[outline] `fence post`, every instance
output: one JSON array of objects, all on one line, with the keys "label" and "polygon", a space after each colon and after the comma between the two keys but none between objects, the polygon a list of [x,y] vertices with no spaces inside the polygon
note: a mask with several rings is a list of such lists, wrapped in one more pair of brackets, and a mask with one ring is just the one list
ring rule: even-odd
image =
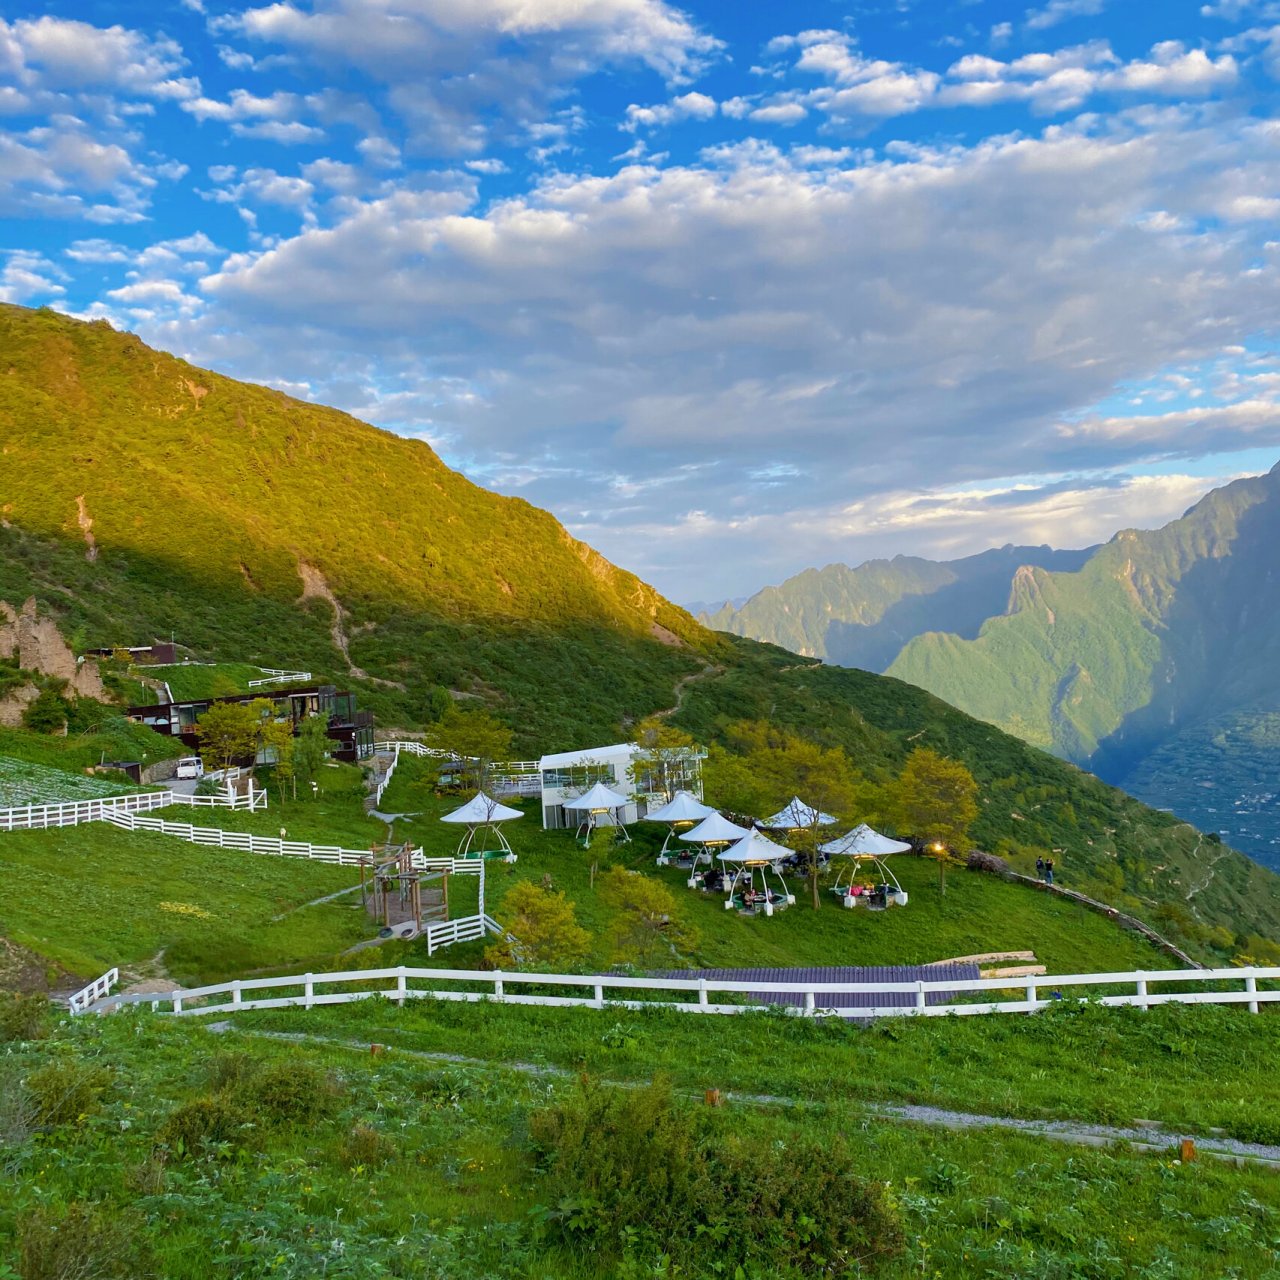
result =
[{"label": "fence post", "polygon": [[407,996],[407,982],[405,968],[404,966],[400,966],[397,971],[397,1000],[401,1007],[403,1007]]},{"label": "fence post", "polygon": [[[1256,978],[1252,976],[1248,976],[1245,980],[1245,990],[1251,996],[1256,996],[1257,990],[1257,983]],[[1249,1000],[1248,1005],[1249,1012],[1255,1014],[1259,1012],[1259,1002],[1254,998]]]},{"label": "fence post", "polygon": [[708,1006],[708,996],[706,979],[701,977],[698,981],[698,1002],[700,1007],[704,1009]]},{"label": "fence post", "polygon": [[927,1003],[923,980],[918,980],[915,995],[915,1010],[925,1010]]},{"label": "fence post", "polygon": [[232,985],[232,1003],[234,1007],[238,1007],[242,1005],[242,982],[239,980],[235,980]]},{"label": "fence post", "polygon": [[[304,977],[304,1007],[308,1009],[312,1008],[314,1003],[314,975],[308,972]],[[401,998],[403,1001],[403,992],[401,992]]]},{"label": "fence post", "polygon": [[604,990],[602,982],[596,982],[594,986],[594,1003],[596,1008],[602,1009],[604,1004]]},{"label": "fence post", "polygon": [[172,1000],[172,1012],[175,1014],[181,1013],[183,1008],[181,991],[180,990],[173,993]]},{"label": "fence post", "polygon": [[816,1004],[814,991],[806,991],[804,994],[804,1012],[806,1016],[810,1016],[814,1015]]},{"label": "fence post", "polygon": [[1149,1008],[1148,993],[1148,987],[1145,979],[1138,979],[1136,982],[1136,1003],[1138,1007],[1145,1010]]},{"label": "fence post", "polygon": [[493,974],[494,992],[495,999],[500,1001],[504,999],[504,984],[502,976],[502,971],[496,969]]},{"label": "fence post", "polygon": [[1035,1011],[1038,1006],[1038,987],[1036,983],[1030,981],[1025,984],[1025,997],[1029,1007],[1029,1011]]}]

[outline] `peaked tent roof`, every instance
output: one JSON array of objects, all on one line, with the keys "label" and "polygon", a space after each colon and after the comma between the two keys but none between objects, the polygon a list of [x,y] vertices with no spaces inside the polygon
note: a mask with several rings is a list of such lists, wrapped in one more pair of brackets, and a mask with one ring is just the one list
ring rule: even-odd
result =
[{"label": "peaked tent roof", "polygon": [[521,818],[525,815],[520,811],[503,804],[479,790],[474,797],[459,808],[441,817],[442,822],[471,825],[490,824]]},{"label": "peaked tent roof", "polygon": [[712,843],[736,841],[749,834],[749,829],[741,827],[731,822],[717,811],[713,811],[693,829],[680,834],[679,839],[695,843]]},{"label": "peaked tent roof", "polygon": [[700,801],[688,790],[679,790],[668,803],[646,814],[646,821],[676,822],[699,821],[712,815],[716,810]]},{"label": "peaked tent roof", "polygon": [[749,834],[739,840],[728,849],[718,855],[721,861],[739,863],[757,862],[770,863],[792,856],[794,851],[774,842],[756,830],[752,830]]},{"label": "peaked tent roof", "polygon": [[862,824],[845,835],[819,846],[820,851],[835,855],[876,857],[909,851],[912,846],[907,842],[898,841],[880,834],[866,824]]},{"label": "peaked tent roof", "polygon": [[629,803],[628,798],[610,789],[601,782],[597,782],[585,793],[577,798],[565,800],[563,805],[565,809],[584,810],[605,810],[619,808]]},{"label": "peaked tent roof", "polygon": [[771,817],[762,821],[761,826],[767,829],[793,830],[818,825],[822,826],[833,825],[838,821],[835,817],[817,810],[795,796],[784,808]]}]

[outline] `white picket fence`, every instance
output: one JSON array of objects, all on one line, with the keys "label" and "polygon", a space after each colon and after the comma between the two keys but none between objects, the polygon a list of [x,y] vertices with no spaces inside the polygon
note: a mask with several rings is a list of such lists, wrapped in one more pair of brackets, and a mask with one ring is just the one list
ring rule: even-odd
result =
[{"label": "white picket fence", "polygon": [[114,967],[68,998],[68,1006],[71,1013],[75,1014],[84,1012],[97,1001],[107,996],[119,980],[119,969]]},{"label": "white picket fence", "polygon": [[[194,844],[224,848],[272,856],[299,857],[341,866],[356,866],[371,859],[370,850],[312,843],[197,826],[134,814],[109,815],[106,820],[125,830],[153,832],[175,837]],[[411,859],[416,870],[481,874],[483,867],[482,859],[460,859],[449,856],[431,858],[415,851]]]},{"label": "white picket fence", "polygon": [[267,794],[265,790],[251,790],[247,796],[228,791],[209,796],[196,796],[172,792],[166,789],[75,801],[46,803],[0,809],[0,831],[8,831],[62,827],[129,816],[177,804],[255,811],[267,808]]},{"label": "white picket fence", "polygon": [[272,684],[285,682],[294,683],[303,683],[310,682],[312,678],[312,673],[308,671],[290,671],[278,669],[260,668],[266,673],[266,677],[248,681],[249,689],[267,686]]},{"label": "white picket fence", "polygon": [[[646,978],[612,974],[574,975],[399,967],[234,981],[167,993],[118,997],[104,1003],[104,1009],[144,1003],[174,1014],[206,1015],[237,1010],[341,1004],[377,997],[403,1002],[413,999],[582,1007],[659,1008],[702,1014],[735,1014],[770,1007],[802,1016],[826,1014],[848,1018],[1032,1013],[1073,997],[1063,994],[1073,988],[1133,986],[1133,993],[1096,996],[1098,1005],[1149,1008],[1163,1003],[1245,1005],[1255,1014],[1263,1003],[1280,1002],[1280,990],[1259,990],[1259,981],[1280,981],[1280,966],[1211,970],[1169,970],[1049,976],[1019,980],[1023,998],[966,1003],[953,997],[978,993],[1005,994],[1012,988],[1009,979],[951,980],[866,983],[770,982],[753,980]],[[502,929],[485,914],[431,927],[455,932],[450,942]],[[842,994],[905,997],[910,1002],[834,1008],[831,999]],[[512,991],[517,986],[580,988],[591,994],[562,996]],[[784,1005],[752,1003],[752,994],[786,994],[796,1003]],[[626,999],[621,992],[672,992],[674,1000]],[[409,982],[463,984],[476,989],[442,990],[437,986],[410,987]],[[710,997],[718,993],[741,997],[744,1003],[716,1003]],[[1201,989],[1156,992],[1153,987],[1174,983]],[[246,993],[278,990],[287,994],[246,999]],[[929,1004],[930,993],[945,993],[950,1002]],[[1208,989],[1213,985],[1231,986],[1221,990]]]}]

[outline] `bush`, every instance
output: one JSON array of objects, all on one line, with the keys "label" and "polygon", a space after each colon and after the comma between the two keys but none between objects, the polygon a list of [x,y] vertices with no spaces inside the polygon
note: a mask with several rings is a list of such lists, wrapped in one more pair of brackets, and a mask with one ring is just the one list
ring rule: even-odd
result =
[{"label": "bush", "polygon": [[300,1060],[273,1062],[243,1080],[231,1093],[237,1102],[250,1109],[263,1125],[309,1124],[331,1112],[340,1096],[340,1091],[333,1079],[312,1064]]},{"label": "bush", "polygon": [[103,1094],[111,1084],[113,1076],[108,1068],[71,1061],[52,1061],[27,1076],[26,1086],[35,1104],[40,1124],[54,1126],[76,1122],[97,1110]]},{"label": "bush", "polygon": [[249,1110],[226,1096],[215,1094],[196,1098],[175,1108],[161,1124],[156,1134],[156,1143],[178,1159],[202,1153],[211,1147],[220,1146],[233,1149],[247,1144],[254,1132],[254,1117]]},{"label": "bush", "polygon": [[126,1209],[74,1200],[64,1208],[46,1206],[30,1211],[18,1220],[19,1274],[26,1280],[141,1280],[155,1274],[147,1246],[143,1242],[144,1222],[140,1216]]},{"label": "bush", "polygon": [[567,1101],[531,1116],[531,1134],[542,1163],[546,1205],[534,1212],[539,1232],[557,1243],[614,1261],[625,1255],[640,1261],[665,1255],[673,1266],[696,1272],[708,1267],[729,1274],[757,1263],[773,1271],[820,1275],[869,1270],[902,1250],[904,1237],[895,1212],[877,1185],[860,1179],[844,1142],[782,1144],[728,1132],[712,1114],[677,1104],[668,1083],[660,1079],[640,1090],[619,1090],[584,1082]]},{"label": "bush", "polygon": [[969,851],[966,860],[967,869],[1000,875],[1008,875],[1011,869],[1009,864],[1005,859],[993,854],[977,849]]},{"label": "bush", "polygon": [[353,1126],[345,1136],[338,1151],[338,1160],[346,1167],[352,1169],[376,1167],[394,1158],[397,1150],[395,1142],[370,1125],[361,1123]]},{"label": "bush", "polygon": [[46,1033],[50,1019],[51,1009],[49,1000],[41,994],[28,995],[0,993],[0,1043],[6,1043],[41,1039]]}]

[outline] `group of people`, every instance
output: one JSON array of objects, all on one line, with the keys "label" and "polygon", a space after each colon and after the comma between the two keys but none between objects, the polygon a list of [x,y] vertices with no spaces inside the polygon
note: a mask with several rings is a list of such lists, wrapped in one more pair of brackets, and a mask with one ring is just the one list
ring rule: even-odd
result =
[{"label": "group of people", "polygon": [[1039,879],[1051,886],[1054,882],[1054,863],[1052,859],[1045,859],[1039,856],[1036,861],[1036,868]]}]

